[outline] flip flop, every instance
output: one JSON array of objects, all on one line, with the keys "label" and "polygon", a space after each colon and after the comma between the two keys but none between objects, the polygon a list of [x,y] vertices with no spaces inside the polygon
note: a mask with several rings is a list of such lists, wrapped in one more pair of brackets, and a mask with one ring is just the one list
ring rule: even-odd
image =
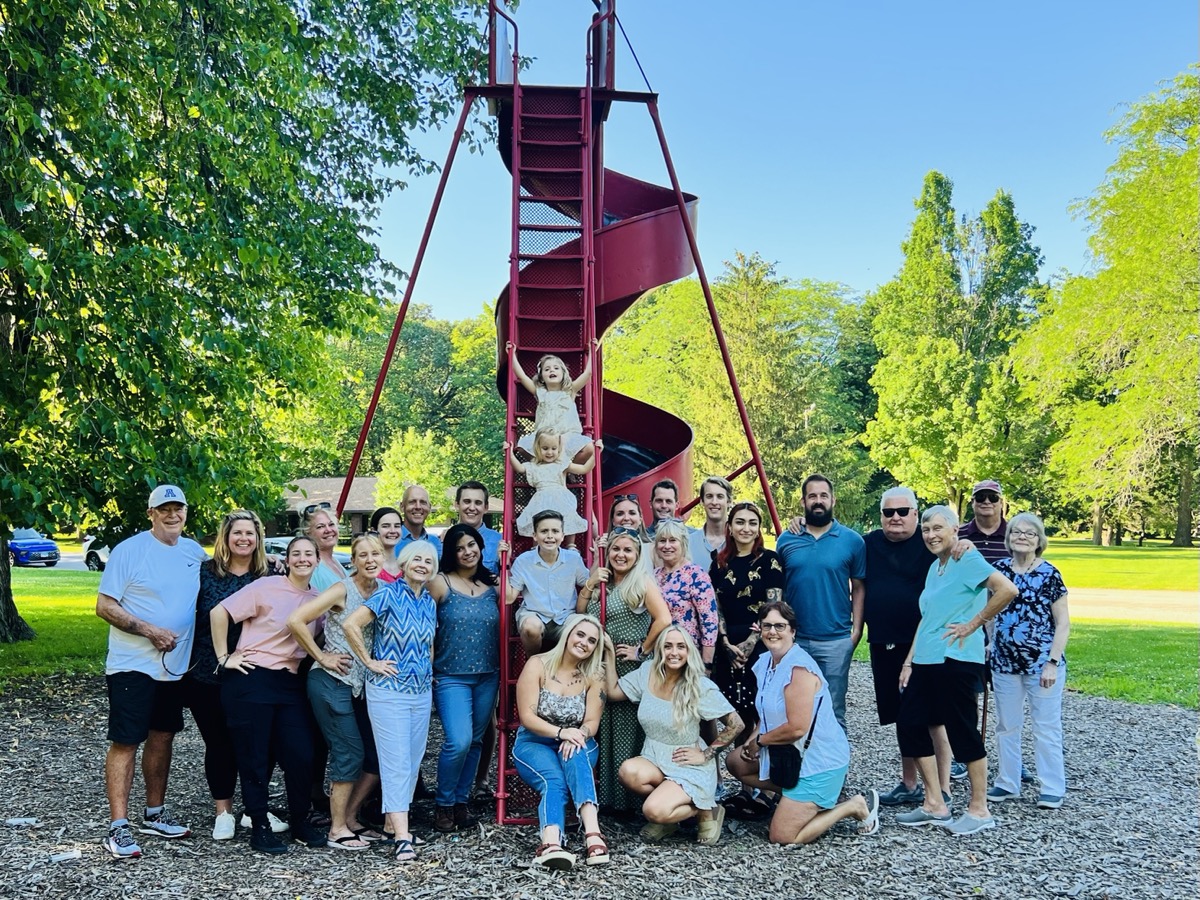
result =
[{"label": "flip flop", "polygon": [[869,813],[868,817],[861,822],[858,829],[859,836],[868,836],[873,835],[878,832],[880,827],[879,810],[880,801],[878,791],[872,788],[869,795],[868,806]]},{"label": "flip flop", "polygon": [[[371,844],[355,834],[351,834],[335,838],[328,836],[326,844],[328,848],[357,852],[368,850]],[[359,842],[358,846],[353,845],[353,842]]]},{"label": "flip flop", "polygon": [[354,835],[360,839],[369,843],[384,841],[385,839],[384,835],[371,827],[367,826],[353,830]]}]

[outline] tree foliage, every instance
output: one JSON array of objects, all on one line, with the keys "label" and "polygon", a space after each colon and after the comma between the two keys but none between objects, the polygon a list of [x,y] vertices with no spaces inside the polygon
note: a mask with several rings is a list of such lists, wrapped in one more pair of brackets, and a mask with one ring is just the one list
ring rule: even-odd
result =
[{"label": "tree foliage", "polygon": [[[781,515],[799,508],[799,485],[809,472],[823,470],[839,484],[840,515],[851,522],[861,513],[863,488],[875,470],[857,440],[860,396],[844,388],[856,377],[868,378],[874,355],[853,338],[853,327],[862,328],[857,305],[842,285],[782,279],[772,264],[755,255],[738,254],[713,283],[713,293],[739,382]],[[732,472],[750,457],[699,283],[688,279],[650,293],[619,321],[605,344],[605,385],[673,412],[696,427],[696,486],[706,475]],[[761,499],[761,492],[752,472],[741,477],[737,496]]]},{"label": "tree foliage", "polygon": [[1052,450],[1052,463],[1068,489],[1118,511],[1140,505],[1167,480],[1176,485],[1176,543],[1190,543],[1200,403],[1196,364],[1198,347],[1197,298],[1200,264],[1197,137],[1200,124],[1200,71],[1195,66],[1132,106],[1106,137],[1117,146],[1117,156],[1094,195],[1077,207],[1091,228],[1090,246],[1097,266],[1093,274],[1072,277],[1056,290],[1041,321],[1025,336],[1016,355],[1031,395],[1053,414],[1063,434]]},{"label": "tree foliage", "polygon": [[[356,3],[294,2],[181,4],[46,0],[4,5],[0,27],[5,83],[0,103],[0,544],[15,525],[50,526],[97,512],[124,531],[141,524],[148,487],[160,479],[184,485],[200,531],[232,504],[272,508],[292,464],[287,447],[270,428],[276,413],[321,392],[325,339],[368,316],[390,286],[368,228],[381,200],[406,172],[427,169],[407,135],[445,119],[480,58],[479,0]],[[0,640],[21,633],[6,579],[0,578]]]},{"label": "tree foliage", "polygon": [[902,245],[905,257],[899,274],[870,298],[875,342],[881,355],[871,379],[878,405],[864,437],[874,460],[901,482],[930,498],[943,498],[960,507],[971,484],[985,475],[1018,473],[1041,454],[1035,445],[1042,430],[1013,403],[1017,387],[1006,355],[1019,330],[1034,313],[1045,291],[1037,276],[1042,254],[1032,242],[1033,227],[1019,220],[1012,197],[1001,189],[975,219],[959,218],[952,201],[952,182],[939,172],[930,172],[925,179],[909,237]]}]

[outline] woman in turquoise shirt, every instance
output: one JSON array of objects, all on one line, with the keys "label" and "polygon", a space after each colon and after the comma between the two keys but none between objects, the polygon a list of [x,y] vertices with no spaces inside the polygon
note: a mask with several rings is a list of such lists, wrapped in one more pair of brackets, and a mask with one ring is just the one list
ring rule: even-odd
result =
[{"label": "woman in turquoise shirt", "polygon": [[[983,684],[985,653],[982,626],[991,620],[1017,595],[1014,585],[985,561],[979,552],[972,548],[955,561],[951,555],[957,540],[958,517],[950,507],[939,505],[928,508],[921,517],[921,532],[927,547],[934,555],[919,602],[921,615],[910,653],[900,672],[901,699],[897,727],[901,754],[915,759],[925,785],[924,805],[897,817],[899,824],[911,826],[940,825],[957,834],[970,834],[996,826],[987,806],[987,756],[977,725],[977,693]],[[972,797],[966,813],[955,821],[940,791],[930,727],[943,724],[956,759],[967,765]]]}]

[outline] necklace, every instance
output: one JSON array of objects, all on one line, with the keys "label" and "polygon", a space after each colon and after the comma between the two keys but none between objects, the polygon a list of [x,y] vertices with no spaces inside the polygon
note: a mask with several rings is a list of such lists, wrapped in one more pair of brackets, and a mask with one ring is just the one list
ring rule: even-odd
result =
[{"label": "necklace", "polygon": [[948,559],[943,562],[939,562],[938,567],[936,574],[939,577],[944,575],[949,561]]},{"label": "necklace", "polygon": [[582,682],[582,675],[577,667],[573,672],[569,680],[565,681],[559,679],[557,671],[550,675],[550,680],[565,687],[572,687]]}]

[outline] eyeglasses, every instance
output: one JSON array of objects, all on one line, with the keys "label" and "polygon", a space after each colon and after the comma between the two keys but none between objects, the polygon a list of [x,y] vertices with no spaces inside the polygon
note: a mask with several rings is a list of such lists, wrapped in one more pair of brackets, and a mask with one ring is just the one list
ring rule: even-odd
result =
[{"label": "eyeglasses", "polygon": [[976,502],[997,503],[1000,499],[1000,495],[994,492],[984,491],[974,495],[973,500]]},{"label": "eyeglasses", "polygon": [[893,516],[906,517],[912,512],[913,507],[901,507],[897,508],[891,508],[881,509],[881,513],[884,518],[892,518]]},{"label": "eyeglasses", "polygon": [[322,502],[310,504],[303,508],[302,515],[306,517],[321,509],[328,510],[332,509],[332,504],[329,502]]},{"label": "eyeglasses", "polygon": [[1017,530],[1011,530],[1007,532],[1010,537],[1017,538],[1032,538],[1036,539],[1038,536],[1037,532],[1033,531]]},{"label": "eyeglasses", "polygon": [[761,631],[784,631],[788,626],[788,622],[769,622],[763,621],[759,623]]}]

